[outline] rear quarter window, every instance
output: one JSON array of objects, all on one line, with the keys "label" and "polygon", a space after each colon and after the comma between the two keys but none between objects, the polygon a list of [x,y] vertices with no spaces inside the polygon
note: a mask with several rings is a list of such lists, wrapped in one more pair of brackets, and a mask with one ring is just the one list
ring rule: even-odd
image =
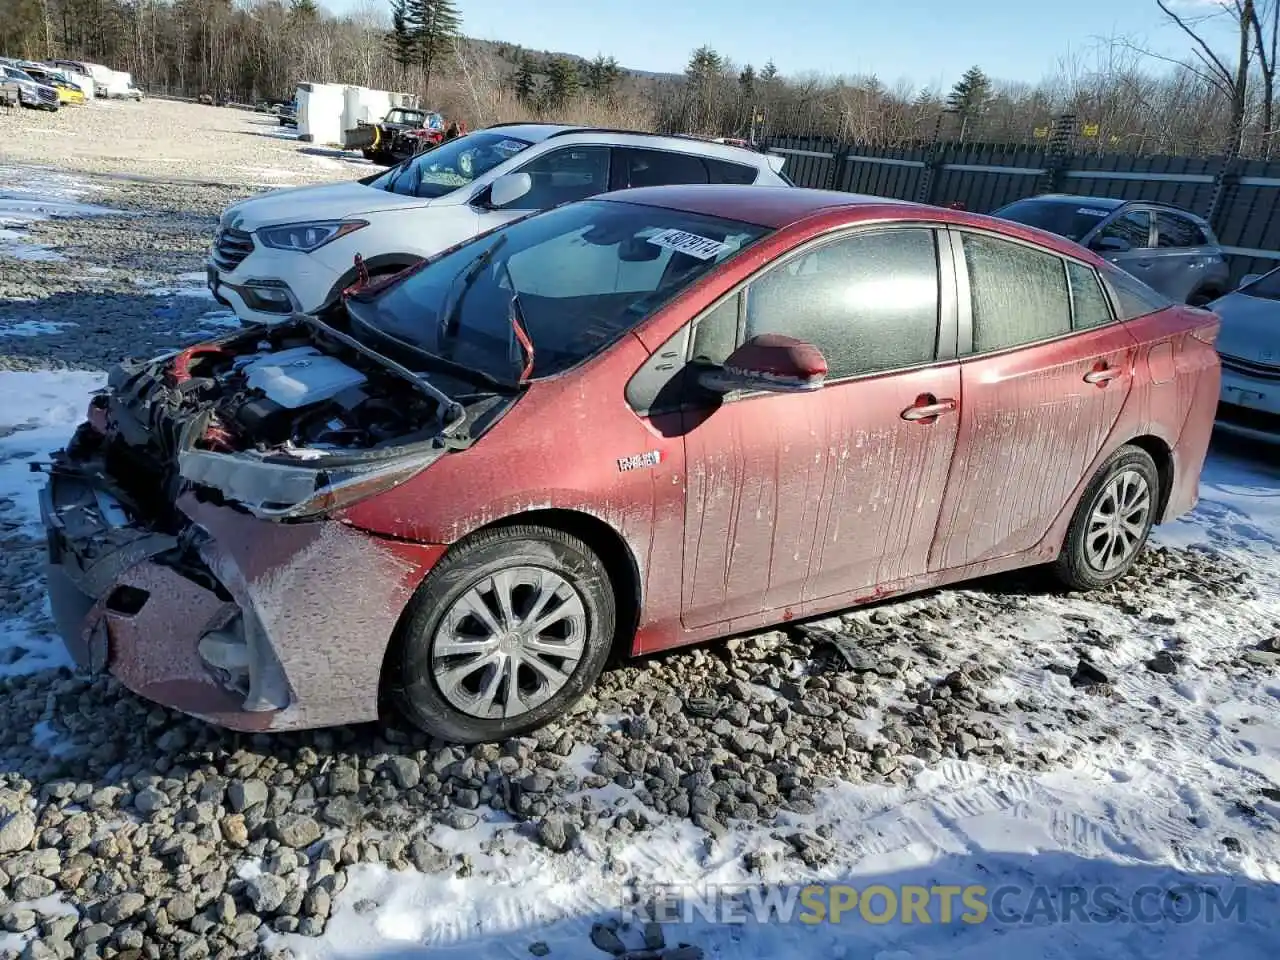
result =
[{"label": "rear quarter window", "polygon": [[715,184],[734,184],[749,185],[755,183],[759,172],[757,167],[709,158],[704,158],[709,174],[709,182]]},{"label": "rear quarter window", "polygon": [[1125,271],[1108,263],[1103,269],[1103,274],[1114,295],[1118,315],[1120,320],[1129,320],[1148,315],[1173,305],[1173,301]]}]

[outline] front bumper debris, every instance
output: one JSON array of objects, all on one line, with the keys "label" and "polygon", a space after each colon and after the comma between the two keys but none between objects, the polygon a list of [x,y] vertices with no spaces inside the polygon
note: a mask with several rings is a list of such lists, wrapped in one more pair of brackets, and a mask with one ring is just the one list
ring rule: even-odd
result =
[{"label": "front bumper debris", "polygon": [[139,696],[216,724],[238,730],[259,731],[317,727],[378,719],[378,683],[384,653],[403,609],[417,585],[444,552],[443,547],[385,541],[330,520],[283,525],[184,494],[176,506],[191,523],[174,535],[136,523],[92,475],[55,470],[41,494],[41,511],[47,533],[49,594],[54,619],[70,653],[82,670],[108,671]]}]

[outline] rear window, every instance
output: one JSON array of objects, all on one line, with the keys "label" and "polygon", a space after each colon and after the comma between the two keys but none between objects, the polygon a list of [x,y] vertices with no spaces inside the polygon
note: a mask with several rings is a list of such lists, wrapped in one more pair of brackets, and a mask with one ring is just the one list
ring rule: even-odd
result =
[{"label": "rear window", "polygon": [[1025,199],[1008,205],[996,211],[993,216],[1045,230],[1078,242],[1114,211],[1114,206],[1103,203],[1094,205],[1086,199],[1074,198],[1070,200]]},{"label": "rear window", "polygon": [[1115,296],[1117,311],[1121,320],[1130,320],[1153,313],[1173,305],[1173,301],[1125,271],[1108,262],[1102,269],[1104,275]]},{"label": "rear window", "polygon": [[1251,297],[1273,300],[1280,300],[1280,268],[1275,268],[1249,284],[1240,288],[1238,292]]}]

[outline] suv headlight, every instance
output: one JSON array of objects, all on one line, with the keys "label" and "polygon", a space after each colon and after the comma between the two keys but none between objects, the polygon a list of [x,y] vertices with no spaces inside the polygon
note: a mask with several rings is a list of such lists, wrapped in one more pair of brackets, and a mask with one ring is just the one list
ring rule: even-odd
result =
[{"label": "suv headlight", "polygon": [[368,225],[367,221],[358,220],[346,221],[319,221],[306,223],[290,224],[259,229],[257,233],[258,238],[265,246],[277,249],[301,252],[311,252],[336,239]]}]

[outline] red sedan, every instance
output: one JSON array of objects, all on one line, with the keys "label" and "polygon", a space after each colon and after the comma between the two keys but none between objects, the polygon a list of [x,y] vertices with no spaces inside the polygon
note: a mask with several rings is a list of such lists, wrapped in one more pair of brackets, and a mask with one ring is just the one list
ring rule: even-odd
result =
[{"label": "red sedan", "polygon": [[69,647],[87,669],[108,670],[140,695],[231,728],[271,730],[371,720],[388,701],[419,727],[454,741],[492,741],[542,724],[566,710],[597,678],[612,650],[647,653],[1014,568],[1048,563],[1071,589],[1103,588],[1127,573],[1152,527],[1194,507],[1220,385],[1214,314],[1172,303],[1081,247],[1033,229],[957,211],[836,193],[728,186],[648,187],[575,203],[505,225],[383,284],[363,287],[319,315],[247,331],[118,370],[53,468],[43,499],[54,610]]}]

